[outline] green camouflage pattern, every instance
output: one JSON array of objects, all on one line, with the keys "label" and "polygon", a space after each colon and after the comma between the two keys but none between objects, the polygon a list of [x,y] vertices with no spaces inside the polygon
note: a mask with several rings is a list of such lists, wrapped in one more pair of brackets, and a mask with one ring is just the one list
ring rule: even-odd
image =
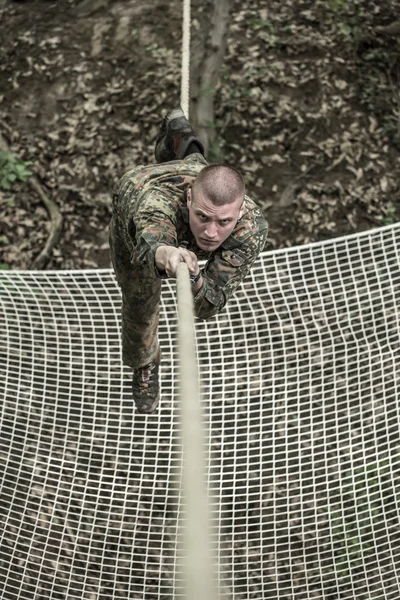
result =
[{"label": "green camouflage pattern", "polygon": [[189,215],[186,203],[186,191],[190,188],[201,169],[208,164],[201,154],[191,154],[183,160],[138,167],[127,172],[118,182],[113,194],[113,214],[110,226],[110,246],[113,265],[122,294],[122,331],[123,363],[134,368],[147,365],[156,356],[158,348],[157,333],[158,329],[161,282],[165,275],[159,272],[155,265],[155,252],[160,245],[184,246],[206,262],[202,270],[203,286],[194,298],[195,313],[198,318],[207,319],[219,313],[249,272],[254,262],[264,247],[267,235],[267,224],[258,206],[246,195],[244,212],[231,234],[215,252],[205,252],[198,247],[189,226]]}]

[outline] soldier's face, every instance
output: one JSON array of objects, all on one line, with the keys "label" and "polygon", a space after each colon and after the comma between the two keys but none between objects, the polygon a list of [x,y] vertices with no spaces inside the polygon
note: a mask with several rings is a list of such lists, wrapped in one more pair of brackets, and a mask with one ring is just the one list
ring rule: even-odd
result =
[{"label": "soldier's face", "polygon": [[188,190],[187,199],[187,204],[189,211],[189,225],[199,248],[208,252],[216,250],[229,236],[243,213],[244,207],[243,197],[239,197],[230,203],[220,206],[215,205],[197,189],[195,198],[192,193],[192,190]]}]

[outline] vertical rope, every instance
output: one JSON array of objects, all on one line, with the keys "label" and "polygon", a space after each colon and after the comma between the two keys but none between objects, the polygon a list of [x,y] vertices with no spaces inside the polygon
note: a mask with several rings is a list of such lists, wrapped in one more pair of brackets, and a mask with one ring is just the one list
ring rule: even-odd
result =
[{"label": "vertical rope", "polygon": [[[177,296],[178,308],[180,383],[181,435],[183,460],[182,483],[182,495],[185,505],[186,526],[183,533],[184,543],[183,554],[185,590],[185,599],[190,600],[217,600],[217,594],[213,583],[210,534],[211,528],[206,483],[205,439],[201,409],[197,366],[194,321],[194,306],[187,264],[183,262],[179,266],[177,272]],[[181,108],[189,119],[190,53],[190,27],[191,23],[190,10],[190,0],[183,0],[182,70],[181,75]]]},{"label": "vertical rope", "polygon": [[217,595],[213,584],[210,533],[210,523],[207,492],[205,481],[206,471],[205,448],[205,436],[203,430],[197,367],[194,322],[194,306],[187,265],[183,262],[178,266],[177,279],[177,295],[179,315],[179,343],[181,423],[183,462],[182,485],[182,497],[185,504],[184,512],[187,523],[183,533],[184,543],[183,554],[185,587],[185,599],[190,600],[215,600]]},{"label": "vertical rope", "polygon": [[191,5],[190,0],[183,0],[183,18],[182,41],[182,54],[181,77],[181,107],[184,112],[186,117],[189,118],[189,102],[190,96],[189,92],[190,82],[190,37],[191,15],[190,17]]}]

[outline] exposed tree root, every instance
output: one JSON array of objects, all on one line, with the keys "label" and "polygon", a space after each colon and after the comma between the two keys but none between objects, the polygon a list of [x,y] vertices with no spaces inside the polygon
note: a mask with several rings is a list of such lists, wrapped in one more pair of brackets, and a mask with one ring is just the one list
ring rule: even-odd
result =
[{"label": "exposed tree root", "polygon": [[[34,192],[37,194],[44,205],[50,217],[50,227],[48,239],[43,249],[33,262],[31,266],[34,269],[42,269],[46,266],[50,259],[52,250],[58,242],[61,234],[62,220],[62,216],[58,207],[54,201],[46,194],[43,187],[40,183],[37,177],[34,174],[29,177],[28,182]],[[0,132],[0,150],[5,151],[10,151],[9,145]]]},{"label": "exposed tree root", "polygon": [[45,207],[50,217],[50,229],[48,238],[46,244],[41,252],[32,263],[32,268],[37,269],[43,269],[49,261],[51,257],[51,252],[60,239],[62,223],[62,217],[58,207],[54,201],[49,198],[35,175],[32,175],[29,180],[29,183],[34,191],[37,193]]}]

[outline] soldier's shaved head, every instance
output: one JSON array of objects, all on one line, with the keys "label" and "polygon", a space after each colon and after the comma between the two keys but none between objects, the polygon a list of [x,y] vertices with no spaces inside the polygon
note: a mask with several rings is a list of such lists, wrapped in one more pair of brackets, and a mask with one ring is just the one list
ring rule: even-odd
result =
[{"label": "soldier's shaved head", "polygon": [[200,171],[195,180],[192,188],[194,197],[198,190],[216,206],[221,206],[235,202],[239,199],[244,199],[245,191],[245,186],[243,178],[239,171],[232,167],[222,164],[210,164]]}]

